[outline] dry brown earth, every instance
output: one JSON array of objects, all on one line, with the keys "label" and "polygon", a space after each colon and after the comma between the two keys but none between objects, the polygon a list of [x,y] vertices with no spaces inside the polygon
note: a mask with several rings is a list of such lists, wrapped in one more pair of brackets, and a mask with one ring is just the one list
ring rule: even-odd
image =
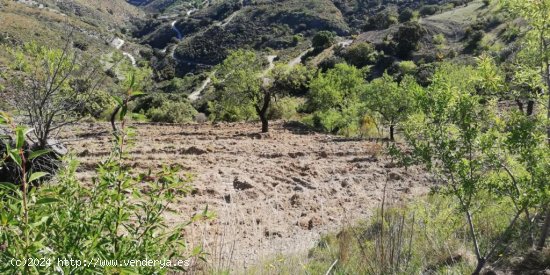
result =
[{"label": "dry brown earth", "polygon": [[[159,169],[164,165],[180,165],[194,176],[193,184],[196,189],[191,195],[181,198],[168,218],[172,222],[184,221],[207,205],[217,214],[217,219],[195,225],[189,230],[189,240],[204,247],[211,255],[211,268],[220,269],[231,267],[245,268],[275,254],[290,254],[303,252],[312,247],[322,233],[336,230],[344,224],[368,217],[374,207],[380,204],[384,186],[388,182],[388,192],[395,200],[426,193],[432,183],[430,176],[417,167],[408,168],[396,167],[388,157],[383,156],[383,144],[309,132],[295,123],[275,122],[270,134],[258,134],[259,125],[242,123],[211,125],[170,125],[136,124],[137,132],[136,140],[130,154],[130,162],[138,171]],[[81,162],[79,177],[85,182],[91,182],[96,164],[108,155],[110,146],[109,125],[93,123],[75,126],[65,140]]]}]

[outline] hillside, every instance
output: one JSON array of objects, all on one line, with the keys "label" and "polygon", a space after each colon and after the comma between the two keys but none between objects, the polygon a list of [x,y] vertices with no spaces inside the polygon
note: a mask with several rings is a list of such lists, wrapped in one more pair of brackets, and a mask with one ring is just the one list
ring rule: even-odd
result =
[{"label": "hillside", "polygon": [[[550,0],[408,0],[0,0],[0,273],[13,274],[385,274],[464,274],[481,275],[550,274],[550,24]],[[44,259],[44,265],[35,265],[34,258]]]}]

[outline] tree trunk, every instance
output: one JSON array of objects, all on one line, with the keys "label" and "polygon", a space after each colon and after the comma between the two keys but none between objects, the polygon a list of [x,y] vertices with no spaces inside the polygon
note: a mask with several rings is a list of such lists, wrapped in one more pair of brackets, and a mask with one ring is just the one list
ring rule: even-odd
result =
[{"label": "tree trunk", "polygon": [[534,100],[530,99],[529,101],[528,99],[527,106],[527,116],[531,116],[532,115],[534,111],[534,107],[535,103]]},{"label": "tree trunk", "polygon": [[262,124],[262,133],[267,133],[268,131],[268,121],[267,116],[268,115],[264,114],[260,117]]},{"label": "tree trunk", "polygon": [[395,127],[392,123],[390,126],[390,140],[392,141],[396,140],[394,138],[394,127]]},{"label": "tree trunk", "polygon": [[518,108],[522,114],[525,114],[524,107],[523,108],[523,103],[520,99],[516,99],[516,103],[518,107]]},{"label": "tree trunk", "polygon": [[[550,206],[549,208],[547,204],[547,208],[545,211],[545,220],[543,226],[541,230],[541,234],[536,248],[539,251],[543,249],[546,243],[546,240],[550,232]],[[547,117],[549,120],[550,118],[550,65],[547,65],[546,68],[545,72],[546,76],[547,92],[549,96],[548,96]],[[547,139],[548,145],[550,148],[550,127],[548,127],[547,130]]]},{"label": "tree trunk", "polygon": [[268,111],[271,99],[271,95],[270,91],[266,88],[264,88],[264,94],[263,103],[260,109],[260,106],[256,106],[256,110],[258,115],[260,118],[262,125],[262,133],[267,133],[269,129],[268,125],[268,121],[267,112]]},{"label": "tree trunk", "polygon": [[[541,229],[541,234],[536,248],[540,251],[543,249],[546,243],[546,240],[550,232],[550,209],[547,204],[546,210],[545,219],[543,226]],[[547,115],[547,119],[550,119],[550,63],[548,59],[545,60],[544,76],[548,97]],[[547,143],[550,148],[550,127],[547,127]]]},{"label": "tree trunk", "polygon": [[486,262],[487,261],[483,258],[479,259],[478,258],[478,262],[476,268],[473,272],[472,275],[479,275],[484,266]]}]

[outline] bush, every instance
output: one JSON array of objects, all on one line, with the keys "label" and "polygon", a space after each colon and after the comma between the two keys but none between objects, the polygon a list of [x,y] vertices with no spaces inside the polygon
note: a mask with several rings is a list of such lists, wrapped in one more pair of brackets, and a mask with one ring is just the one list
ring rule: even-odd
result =
[{"label": "bush", "polygon": [[346,62],[342,57],[336,56],[331,56],[329,57],[324,59],[318,64],[318,68],[323,72],[327,72],[326,71],[334,68],[339,64],[346,63]]},{"label": "bush", "polygon": [[345,63],[343,64],[337,64],[335,68],[329,70],[325,73],[320,73],[314,78],[310,84],[310,91],[306,108],[313,113],[313,117],[309,120],[313,126],[332,133],[340,133],[346,135],[351,135],[356,134],[359,127],[360,111],[362,104],[358,97],[365,87],[365,82],[363,77],[364,71],[358,69]]},{"label": "bush", "polygon": [[417,50],[419,42],[425,32],[425,30],[420,24],[416,23],[407,23],[399,28],[395,35],[395,39],[397,43],[396,53],[399,57],[404,58],[408,57],[412,51]]},{"label": "bush", "polygon": [[416,72],[418,68],[416,64],[412,61],[403,61],[398,64],[398,67],[400,74],[404,75],[409,74],[413,75],[417,73]]},{"label": "bush", "polygon": [[409,8],[405,8],[399,13],[399,17],[398,18],[401,23],[407,22],[414,18],[414,12],[413,10]]},{"label": "bush", "polygon": [[398,18],[395,12],[389,11],[385,11],[387,12],[380,12],[373,16],[368,18],[367,22],[363,28],[366,31],[377,30],[381,30],[389,28],[390,26],[395,24],[398,23]]},{"label": "bush", "polygon": [[297,114],[297,110],[300,104],[299,100],[297,98],[289,97],[282,97],[284,98],[277,99],[270,108],[268,112],[268,119],[280,119],[289,120],[295,118]]},{"label": "bush", "polygon": [[318,31],[312,39],[312,45],[315,49],[316,51],[320,51],[330,47],[335,43],[335,34],[329,31]]},{"label": "bush", "polygon": [[154,122],[179,123],[183,123],[192,122],[197,114],[197,111],[189,103],[185,101],[181,102],[171,102],[167,101],[169,102],[164,102],[161,106],[150,109],[146,114],[149,119]]},{"label": "bush", "polygon": [[89,95],[85,101],[84,105],[80,111],[80,115],[85,116],[90,116],[97,119],[105,117],[105,111],[111,109],[114,105],[115,102],[111,96],[107,92],[101,91],[97,91]]},{"label": "bush", "polygon": [[377,62],[379,55],[375,49],[373,45],[367,42],[359,43],[348,48],[344,50],[341,54],[343,56],[347,63],[355,66],[361,68],[365,66],[374,64]]},{"label": "bush", "polygon": [[482,41],[485,36],[485,34],[483,31],[479,30],[472,32],[469,37],[469,41],[467,42],[465,50],[469,52],[472,52],[480,48],[481,44]]},{"label": "bush", "polygon": [[439,11],[439,6],[437,5],[425,5],[421,7],[419,11],[420,15],[425,16],[433,15]]},{"label": "bush", "polygon": [[438,34],[433,36],[433,42],[437,45],[442,45],[446,44],[447,41],[444,35],[442,34]]}]

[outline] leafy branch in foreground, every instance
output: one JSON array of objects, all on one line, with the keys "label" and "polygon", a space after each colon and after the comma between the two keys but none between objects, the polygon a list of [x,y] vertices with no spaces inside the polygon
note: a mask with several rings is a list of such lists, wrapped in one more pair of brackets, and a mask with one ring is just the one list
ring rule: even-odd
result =
[{"label": "leafy branch in foreground", "polygon": [[[81,266],[58,265],[55,259],[71,259],[84,261],[107,260],[115,261],[152,259],[161,261],[201,259],[205,256],[200,248],[188,248],[184,239],[184,227],[197,220],[210,217],[210,213],[206,211],[196,215],[187,222],[177,225],[169,225],[164,218],[164,214],[171,209],[168,207],[180,197],[190,191],[190,176],[179,178],[177,167],[165,167],[158,173],[147,173],[136,175],[126,163],[126,148],[133,137],[133,129],[125,125],[125,111],[131,97],[139,95],[131,84],[120,107],[121,127],[114,136],[114,147],[110,156],[99,165],[92,185],[83,184],[76,179],[75,173],[78,164],[69,159],[67,165],[52,181],[37,188],[29,189],[27,185],[45,175],[23,170],[25,175],[22,188],[10,183],[0,183],[0,271],[13,274],[22,273],[93,273],[114,274],[127,273],[150,274],[166,273],[172,270],[185,270],[185,265],[171,265],[163,269],[159,266],[103,266],[99,265]],[[25,142],[25,128],[15,126],[7,115],[1,114],[0,121],[5,127],[8,123],[14,132],[11,138],[16,140],[16,147],[3,153],[23,167],[25,160],[25,154],[22,149]],[[26,264],[20,267],[9,264],[12,259],[21,260],[30,258],[45,259],[43,266]],[[8,138],[3,137],[1,141],[6,142]]]},{"label": "leafy branch in foreground", "polygon": [[[405,124],[404,131],[405,138],[412,151],[410,155],[405,155],[405,160],[425,164],[444,183],[442,191],[452,196],[457,200],[459,208],[464,215],[469,229],[469,235],[477,260],[477,267],[472,274],[479,274],[486,263],[510,244],[509,235],[520,221],[528,224],[533,222],[530,211],[533,207],[537,211],[540,203],[547,200],[550,154],[544,143],[544,125],[541,120],[498,109],[492,97],[479,94],[485,88],[494,86],[484,77],[486,68],[481,66],[477,68],[443,65],[435,74],[431,85],[417,95],[418,113],[412,115]],[[496,239],[484,240],[476,228],[475,214],[487,208],[484,202],[486,197],[508,201],[515,207],[509,214],[509,223]]]}]

